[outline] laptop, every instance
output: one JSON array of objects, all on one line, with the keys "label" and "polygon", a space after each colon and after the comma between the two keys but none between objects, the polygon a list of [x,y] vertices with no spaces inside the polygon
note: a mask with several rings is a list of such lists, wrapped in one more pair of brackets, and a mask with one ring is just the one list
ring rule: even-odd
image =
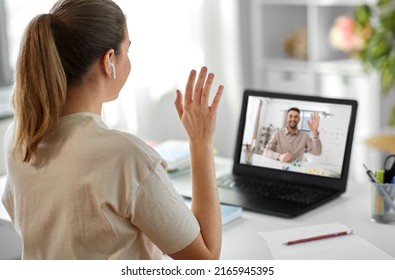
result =
[{"label": "laptop", "polygon": [[[218,191],[221,203],[226,204],[240,206],[247,210],[288,218],[296,217],[330,201],[339,196],[346,191],[351,151],[358,103],[354,100],[329,98],[278,93],[263,91],[245,90],[243,97],[234,157],[232,173],[217,178]],[[298,155],[293,156],[291,161],[287,162],[280,161],[275,147],[271,141],[276,133],[282,131],[286,127],[288,110],[293,107],[299,108],[300,114],[300,120],[297,126],[301,133],[312,135],[309,124],[313,112],[319,116],[318,137],[322,148],[317,148],[317,143],[313,144],[314,148],[302,148]]]}]

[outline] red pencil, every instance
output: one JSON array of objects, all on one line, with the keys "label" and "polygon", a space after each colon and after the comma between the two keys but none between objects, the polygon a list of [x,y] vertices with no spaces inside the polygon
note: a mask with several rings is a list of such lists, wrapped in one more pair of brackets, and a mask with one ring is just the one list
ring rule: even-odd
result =
[{"label": "red pencil", "polygon": [[285,243],[282,244],[284,245],[290,245],[307,242],[319,240],[329,238],[346,235],[351,234],[353,234],[353,230],[347,230],[349,231],[345,231],[334,233],[323,235],[306,238],[297,240],[289,241]]}]

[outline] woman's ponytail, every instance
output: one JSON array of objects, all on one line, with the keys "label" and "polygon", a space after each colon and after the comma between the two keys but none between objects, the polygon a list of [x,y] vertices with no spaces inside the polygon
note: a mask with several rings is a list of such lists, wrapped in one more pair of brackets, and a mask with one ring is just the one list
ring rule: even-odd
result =
[{"label": "woman's ponytail", "polygon": [[58,52],[54,39],[53,32],[53,27],[54,15],[50,14],[44,14],[36,17],[32,20],[26,30],[18,58],[16,69],[16,75],[14,92],[12,101],[15,112],[15,136],[13,149],[12,151],[14,158],[25,162],[29,162],[43,137],[52,131],[57,126],[66,97],[67,87],[67,79]]}]

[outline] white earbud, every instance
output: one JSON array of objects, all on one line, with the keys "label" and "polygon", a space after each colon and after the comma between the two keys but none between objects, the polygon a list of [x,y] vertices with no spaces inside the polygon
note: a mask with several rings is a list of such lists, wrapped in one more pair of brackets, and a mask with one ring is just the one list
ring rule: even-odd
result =
[{"label": "white earbud", "polygon": [[111,69],[113,79],[116,79],[116,72],[114,64],[113,64],[110,60],[109,65]]}]

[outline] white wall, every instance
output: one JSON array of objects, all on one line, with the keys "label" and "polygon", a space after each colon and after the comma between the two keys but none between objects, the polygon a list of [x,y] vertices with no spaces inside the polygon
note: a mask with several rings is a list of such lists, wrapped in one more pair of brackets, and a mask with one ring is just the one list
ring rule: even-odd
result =
[{"label": "white wall", "polygon": [[[103,116],[109,126],[129,132],[150,140],[161,141],[171,138],[182,139],[186,136],[177,118],[173,103],[177,87],[184,88],[190,70],[206,65],[216,75],[215,88],[220,84],[226,86],[218,113],[217,130],[215,138],[215,145],[219,155],[232,157],[237,130],[240,102],[243,89],[241,75],[242,71],[241,66],[238,13],[238,0],[170,0],[166,1],[158,0],[136,1],[116,0],[127,15],[129,33],[132,43],[129,53],[132,69],[130,76],[122,91],[118,100],[105,105]],[[44,0],[32,2],[20,0],[6,0],[9,14],[9,30],[11,49],[11,64],[15,65],[23,30],[31,19],[37,14],[47,12],[56,0]],[[144,105],[138,103],[141,99],[145,99]],[[140,94],[147,94],[141,98]]]}]

